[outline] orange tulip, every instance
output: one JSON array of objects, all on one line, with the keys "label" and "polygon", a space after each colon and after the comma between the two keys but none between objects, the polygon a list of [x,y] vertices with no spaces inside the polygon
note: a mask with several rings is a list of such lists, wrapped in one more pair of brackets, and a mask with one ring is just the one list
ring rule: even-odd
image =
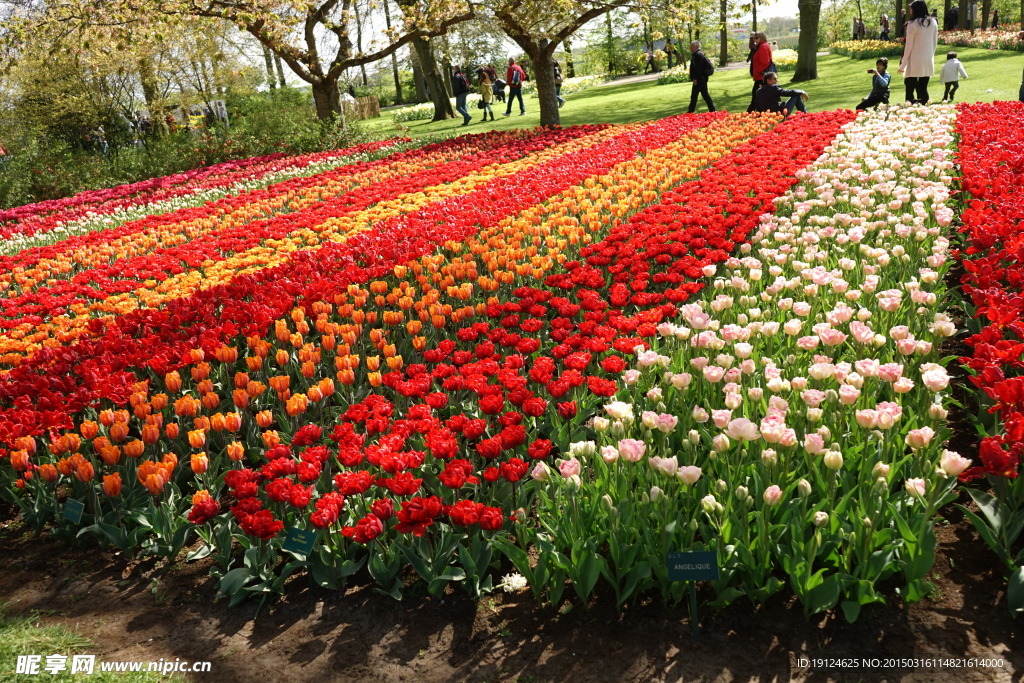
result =
[{"label": "orange tulip", "polygon": [[104,475],[102,481],[102,489],[105,495],[112,498],[119,496],[122,489],[122,483],[120,473],[115,473],[108,475]]},{"label": "orange tulip", "polygon": [[401,355],[397,355],[390,357],[386,358],[386,362],[388,367],[393,371],[397,371],[403,367],[403,359]]},{"label": "orange tulip", "polygon": [[124,456],[135,459],[141,457],[145,449],[145,444],[142,440],[135,439],[125,444],[123,448]]},{"label": "orange tulip", "polygon": [[196,474],[203,474],[208,470],[209,464],[209,460],[205,451],[191,455],[191,469]]},{"label": "orange tulip", "polygon": [[28,469],[30,464],[29,453],[24,450],[18,450],[10,452],[10,462],[14,471],[22,472]]},{"label": "orange tulip", "polygon": [[380,366],[380,356],[371,356],[366,358],[366,365],[369,371],[377,371]]},{"label": "orange tulip", "polygon": [[245,360],[248,370],[254,372],[259,371],[262,366],[263,362],[262,358],[258,356],[247,356]]},{"label": "orange tulip", "polygon": [[225,417],[223,413],[218,412],[210,416],[211,429],[217,432],[224,431],[226,427],[225,424]]},{"label": "orange tulip", "polygon": [[162,411],[168,404],[168,395],[160,393],[153,396],[150,402],[152,406],[155,411]]},{"label": "orange tulip", "polygon": [[99,415],[99,420],[102,425],[109,428],[115,421],[115,412],[111,409],[106,409],[101,411]]},{"label": "orange tulip", "polygon": [[209,418],[205,416],[199,416],[193,419],[193,429],[199,429],[207,431],[211,429],[211,424]]},{"label": "orange tulip", "polygon": [[117,443],[126,440],[128,433],[128,426],[124,423],[119,422],[110,426],[109,432],[111,440]]},{"label": "orange tulip", "polygon": [[283,349],[276,350],[275,361],[279,367],[285,367],[290,361],[290,356],[289,352]]},{"label": "orange tulip", "polygon": [[191,446],[198,449],[204,447],[206,442],[205,431],[200,429],[198,430],[193,430],[188,432],[188,439]]},{"label": "orange tulip", "polygon": [[234,377],[233,382],[235,388],[244,389],[247,385],[250,380],[248,373],[239,371],[235,373]]},{"label": "orange tulip", "polygon": [[265,429],[271,425],[273,421],[272,411],[268,410],[264,410],[257,413],[256,416],[257,425],[262,428]]},{"label": "orange tulip", "polygon": [[42,479],[48,483],[54,483],[58,480],[60,473],[54,465],[47,463],[39,466],[38,471]]},{"label": "orange tulip", "polygon": [[304,362],[301,367],[301,373],[306,379],[311,379],[315,376],[316,372],[316,365],[311,362]]},{"label": "orange tulip", "polygon": [[204,394],[209,393],[214,391],[214,385],[212,379],[207,378],[197,383],[196,389],[200,394]]},{"label": "orange tulip", "polygon": [[118,464],[121,458],[122,452],[120,448],[116,446],[110,445],[97,449],[101,459],[105,464],[112,467]]},{"label": "orange tulip", "polygon": [[93,479],[95,472],[92,463],[88,461],[82,461],[77,467],[74,472],[74,476],[81,482],[86,483]]},{"label": "orange tulip", "polygon": [[249,395],[245,389],[234,389],[232,392],[232,397],[233,403],[237,408],[242,409],[246,408],[249,403]]},{"label": "orange tulip", "polygon": [[205,357],[205,352],[201,349],[192,349],[190,351],[191,363],[201,363]]},{"label": "orange tulip", "polygon": [[244,445],[237,441],[234,441],[227,445],[227,454],[230,459],[235,462],[239,462],[244,458],[245,450]]},{"label": "orange tulip", "polygon": [[74,452],[79,450],[82,440],[79,435],[72,433],[68,433],[61,437],[62,446],[66,452]]},{"label": "orange tulip", "polygon": [[238,358],[238,349],[234,347],[222,346],[215,351],[215,356],[221,363],[232,364],[236,362]]},{"label": "orange tulip", "polygon": [[242,425],[242,420],[241,415],[237,412],[232,412],[224,415],[224,428],[228,431],[233,433],[239,431]]},{"label": "orange tulip", "polygon": [[308,400],[314,403],[319,403],[324,397],[324,396],[318,386],[313,386],[306,392]]},{"label": "orange tulip", "polygon": [[147,402],[135,406],[133,410],[135,417],[140,420],[144,420],[150,413],[151,415],[153,409],[151,405]]},{"label": "orange tulip", "polygon": [[181,390],[182,382],[180,375],[176,370],[165,374],[164,381],[165,385],[170,393],[176,393]]},{"label": "orange tulip", "polygon": [[147,424],[142,427],[141,432],[142,441],[147,445],[152,445],[158,442],[160,437],[160,430],[159,426]]},{"label": "orange tulip", "polygon": [[286,411],[290,417],[294,417],[306,411],[308,404],[308,400],[306,395],[300,393],[293,396],[286,401]]},{"label": "orange tulip", "polygon": [[367,376],[368,381],[372,387],[377,387],[381,386],[382,382],[382,378],[380,372],[370,372]]},{"label": "orange tulip", "polygon": [[321,343],[324,349],[330,352],[335,348],[336,344],[336,339],[335,335],[331,334],[325,334],[321,339]]},{"label": "orange tulip", "polygon": [[268,449],[280,444],[280,437],[278,432],[273,430],[268,430],[263,432],[261,436],[264,443]]},{"label": "orange tulip", "polygon": [[334,381],[329,378],[323,378],[318,382],[317,387],[325,397],[333,395],[335,390]]},{"label": "orange tulip", "polygon": [[26,451],[29,455],[35,454],[37,449],[36,440],[32,437],[26,436],[15,438],[14,443],[15,448],[17,449]]},{"label": "orange tulip", "polygon": [[246,386],[246,391],[250,398],[256,398],[265,393],[267,387],[263,383],[256,381],[250,381]]},{"label": "orange tulip", "polygon": [[199,401],[189,395],[187,395],[175,401],[174,408],[175,414],[179,416],[194,417],[197,415],[200,405]]},{"label": "orange tulip", "polygon": [[209,376],[211,368],[208,362],[201,362],[190,369],[194,381],[199,382]]},{"label": "orange tulip", "polygon": [[336,371],[336,378],[339,383],[345,386],[350,386],[354,384],[355,380],[354,372],[350,369],[345,369]]},{"label": "orange tulip", "polygon": [[288,389],[290,385],[290,375],[279,375],[277,376],[270,377],[268,381],[271,388],[275,391],[280,393]]},{"label": "orange tulip", "polygon": [[180,428],[178,423],[168,423],[165,428],[165,433],[168,438],[172,440],[177,439],[180,432]]},{"label": "orange tulip", "polygon": [[210,392],[203,395],[202,402],[203,406],[212,411],[218,408],[221,402],[221,398],[216,392]]}]

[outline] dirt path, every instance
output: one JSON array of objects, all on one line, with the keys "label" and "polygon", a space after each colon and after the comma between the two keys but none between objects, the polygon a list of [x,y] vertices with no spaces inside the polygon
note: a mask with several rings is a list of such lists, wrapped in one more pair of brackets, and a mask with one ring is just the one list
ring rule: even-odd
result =
[{"label": "dirt path", "polygon": [[[233,609],[212,601],[215,591],[204,563],[165,566],[153,561],[127,562],[121,556],[94,549],[73,551],[45,537],[35,540],[9,523],[0,532],[4,561],[0,571],[0,598],[18,612],[40,611],[46,621],[60,621],[95,641],[101,661],[156,660],[162,657],[212,661],[212,673],[196,680],[237,681],[303,681],[317,679],[355,681],[544,681],[803,680],[1018,681],[1024,669],[1024,637],[1006,611],[1002,577],[970,527],[958,519],[939,526],[940,553],[932,579],[938,587],[931,599],[902,610],[893,597],[889,605],[868,609],[854,626],[832,613],[805,619],[798,606],[779,598],[758,611],[743,602],[717,614],[702,614],[700,643],[692,643],[686,607],[666,610],[657,599],[617,612],[606,595],[590,607],[577,606],[566,614],[537,607],[528,594],[497,594],[476,604],[455,592],[443,601],[409,596],[402,604],[374,593],[370,585],[354,585],[343,595],[312,589],[302,576],[292,582],[286,598],[258,613],[252,604]],[[864,669],[867,659],[965,657],[1002,659],[1002,667],[961,669],[944,666]],[[802,666],[800,660],[854,658],[859,667]]]}]

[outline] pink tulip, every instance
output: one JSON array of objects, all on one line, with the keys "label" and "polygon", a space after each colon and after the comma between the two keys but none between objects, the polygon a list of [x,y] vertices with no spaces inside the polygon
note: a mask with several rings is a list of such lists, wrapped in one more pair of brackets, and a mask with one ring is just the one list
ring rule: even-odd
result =
[{"label": "pink tulip", "polygon": [[622,458],[630,462],[637,462],[643,458],[646,446],[644,442],[633,439],[624,439],[619,441],[618,446],[619,453]]}]

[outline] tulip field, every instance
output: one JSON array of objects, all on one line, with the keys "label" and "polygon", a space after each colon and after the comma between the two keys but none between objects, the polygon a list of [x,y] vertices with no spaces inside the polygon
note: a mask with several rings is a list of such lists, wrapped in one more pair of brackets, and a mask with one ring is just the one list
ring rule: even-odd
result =
[{"label": "tulip field", "polygon": [[[529,590],[542,605],[607,599],[621,606],[645,596],[676,605],[690,590],[668,570],[670,552],[711,551],[719,571],[700,593],[713,607],[794,595],[808,615],[836,608],[851,622],[871,603],[920,600],[930,593],[938,512],[957,502],[1007,570],[1010,609],[1024,609],[1024,487],[1017,478],[1024,441],[1024,299],[1021,295],[1024,209],[1024,104],[998,103],[828,112],[798,115],[706,113],[633,124],[490,132],[433,143],[396,139],[300,157],[264,157],[0,212],[0,491],[28,526],[77,544],[114,547],[126,554],[205,562],[228,603],[273,598],[300,581],[339,591],[355,579],[397,599],[413,589],[435,595]],[[953,406],[981,444],[969,453],[950,450]]]}]

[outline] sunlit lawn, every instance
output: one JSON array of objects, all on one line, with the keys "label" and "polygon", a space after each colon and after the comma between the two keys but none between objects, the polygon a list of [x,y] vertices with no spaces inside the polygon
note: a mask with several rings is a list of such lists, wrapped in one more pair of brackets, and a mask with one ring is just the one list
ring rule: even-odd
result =
[{"label": "sunlit lawn", "polygon": [[[689,104],[690,84],[657,85],[651,82],[595,87],[567,97],[567,104],[560,110],[562,126],[590,123],[624,123],[656,119],[684,112]],[[865,72],[874,66],[874,60],[855,60],[844,56],[830,55],[818,58],[818,80],[797,84],[789,83],[790,74],[781,74],[781,86],[803,89],[809,93],[808,111],[819,111],[854,107],[870,91],[871,77]],[[957,101],[1017,100],[1024,64],[1024,53],[967,48],[951,48],[956,50],[970,77],[961,81]],[[539,107],[535,97],[526,97],[527,116],[518,116],[518,105],[509,118],[502,118],[504,104],[494,103],[496,121],[483,123],[478,109],[472,109],[473,123],[463,128],[459,119],[442,122],[418,121],[407,123],[410,135],[457,134],[531,126],[539,124]],[[710,90],[717,108],[735,112],[744,111],[749,103],[751,80],[747,69],[717,71],[711,78]],[[938,72],[950,48],[940,45],[936,60],[936,75],[928,87],[933,100],[941,99],[943,89],[938,80]],[[889,66],[892,73],[892,103],[901,102],[904,92],[903,80],[896,72],[898,60],[892,59]],[[392,129],[391,116],[385,115],[364,125]],[[702,99],[698,104],[698,111],[705,110]]]}]

